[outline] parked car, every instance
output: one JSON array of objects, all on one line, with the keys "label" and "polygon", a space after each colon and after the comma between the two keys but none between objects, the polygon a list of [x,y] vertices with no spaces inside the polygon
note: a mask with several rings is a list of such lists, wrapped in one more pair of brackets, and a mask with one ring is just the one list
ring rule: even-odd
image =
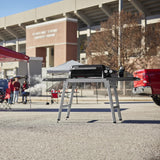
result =
[{"label": "parked car", "polygon": [[0,79],[0,102],[1,104],[4,100],[5,95],[6,91],[6,90],[8,87],[8,83],[7,79]]},{"label": "parked car", "polygon": [[138,70],[133,73],[133,76],[136,77],[140,78],[140,80],[138,81],[134,81],[134,85],[133,92],[135,94],[144,94],[151,95],[152,98],[155,103],[160,106],[160,69],[141,69],[143,70]]}]

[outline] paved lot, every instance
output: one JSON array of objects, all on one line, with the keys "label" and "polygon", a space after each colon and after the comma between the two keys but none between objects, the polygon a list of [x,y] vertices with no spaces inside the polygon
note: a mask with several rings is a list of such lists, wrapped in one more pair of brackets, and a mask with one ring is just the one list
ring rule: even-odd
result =
[{"label": "paved lot", "polygon": [[160,108],[151,102],[121,102],[121,110],[123,121],[113,124],[111,114],[109,107],[109,104],[95,104],[95,100],[94,103],[87,104],[83,103],[77,104],[73,104],[70,119],[65,120],[66,113],[62,112],[62,118],[60,122],[56,124],[59,104],[45,105],[45,102],[34,102],[31,107],[28,105],[18,104],[13,106],[11,111],[0,108],[0,160],[160,160]]}]

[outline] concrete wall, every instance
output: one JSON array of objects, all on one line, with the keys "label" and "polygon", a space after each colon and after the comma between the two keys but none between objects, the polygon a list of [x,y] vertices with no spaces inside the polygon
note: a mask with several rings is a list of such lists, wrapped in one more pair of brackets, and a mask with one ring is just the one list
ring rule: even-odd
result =
[{"label": "concrete wall", "polygon": [[[28,73],[27,62],[23,61],[18,61],[20,62],[5,62],[1,64],[1,68],[2,72],[1,78],[9,78],[13,77],[17,75],[21,75],[23,76],[28,75]],[[33,77],[37,75],[41,75],[42,64],[42,60],[40,59],[41,60],[35,59],[31,60],[30,61],[30,73],[31,77]]]}]

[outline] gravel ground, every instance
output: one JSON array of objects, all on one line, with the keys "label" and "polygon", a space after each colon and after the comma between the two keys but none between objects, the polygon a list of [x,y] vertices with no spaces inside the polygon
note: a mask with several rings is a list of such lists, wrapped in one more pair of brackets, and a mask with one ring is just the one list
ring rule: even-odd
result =
[{"label": "gravel ground", "polygon": [[12,110],[0,109],[0,160],[160,160],[160,108],[151,102],[126,102],[121,104],[123,122],[116,121],[118,122],[116,124],[112,123],[111,113],[107,104],[73,104],[70,119],[65,120],[66,113],[63,112],[61,122],[56,123],[58,114],[57,112],[59,104],[45,105],[42,103],[33,103],[31,110],[29,105],[25,105],[19,104],[12,106]]}]

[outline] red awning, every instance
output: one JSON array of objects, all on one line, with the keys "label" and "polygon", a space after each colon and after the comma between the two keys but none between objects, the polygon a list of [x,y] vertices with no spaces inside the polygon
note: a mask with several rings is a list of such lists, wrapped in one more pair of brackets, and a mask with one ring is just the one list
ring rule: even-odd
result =
[{"label": "red awning", "polygon": [[5,62],[18,61],[22,61],[20,60],[24,61],[28,61],[30,58],[27,56],[21,53],[16,52],[7,48],[0,46],[0,62]]}]

